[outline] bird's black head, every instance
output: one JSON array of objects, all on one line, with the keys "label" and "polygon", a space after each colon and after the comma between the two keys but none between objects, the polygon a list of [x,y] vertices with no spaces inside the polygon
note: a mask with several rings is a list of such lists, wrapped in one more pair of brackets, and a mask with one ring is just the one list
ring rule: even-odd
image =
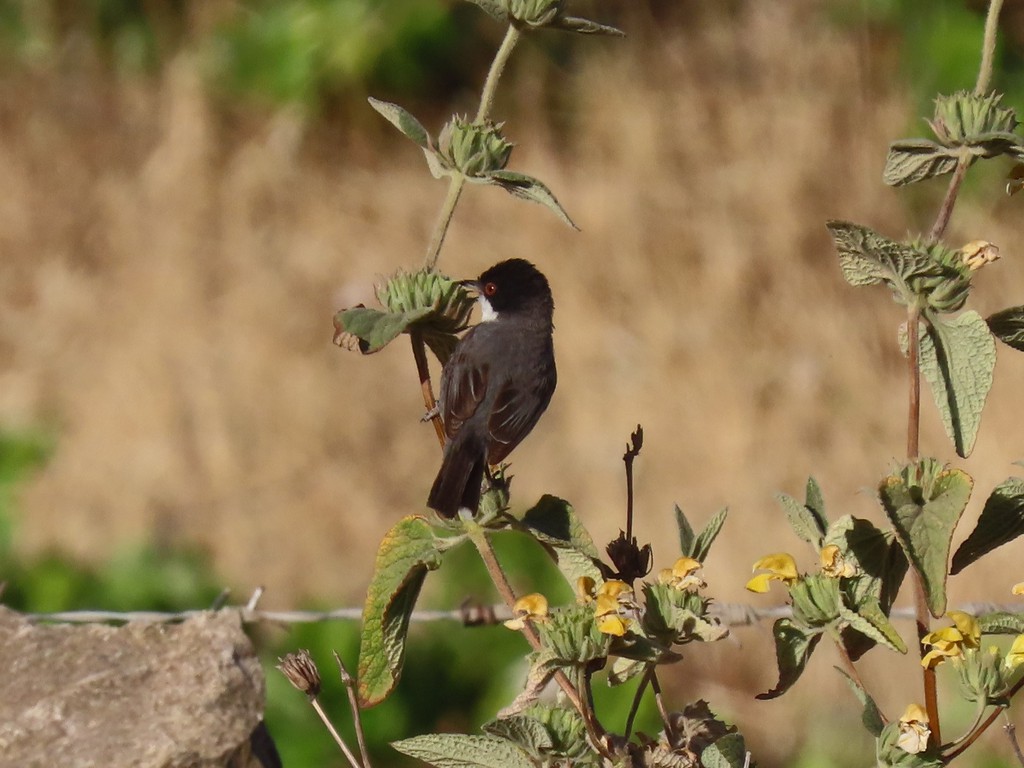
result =
[{"label": "bird's black head", "polygon": [[[485,320],[493,319],[493,315],[528,314],[540,320],[550,323],[553,312],[553,301],[547,279],[534,265],[523,259],[516,258],[500,262],[483,272],[477,280],[472,282],[473,287],[477,290],[484,305]],[[487,318],[488,311],[494,314]]]}]

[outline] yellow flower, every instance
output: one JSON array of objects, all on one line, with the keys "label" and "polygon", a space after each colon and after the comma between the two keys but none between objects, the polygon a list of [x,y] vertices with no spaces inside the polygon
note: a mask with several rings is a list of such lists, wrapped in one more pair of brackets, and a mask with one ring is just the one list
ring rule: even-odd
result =
[{"label": "yellow flower", "polygon": [[1012,594],[1017,595],[1024,595],[1024,582],[1016,583],[1012,588]]},{"label": "yellow flower", "polygon": [[929,633],[922,639],[921,644],[932,647],[921,660],[922,666],[931,669],[948,659],[963,658],[964,649],[977,649],[980,645],[980,627],[975,617],[960,611],[948,611],[947,616],[954,622],[954,626],[942,628]]},{"label": "yellow flower", "polygon": [[618,580],[611,580],[604,582],[597,592],[596,599],[595,616],[598,630],[602,633],[617,636],[624,636],[633,620],[631,614],[635,614],[638,609],[633,596],[633,589],[625,582]]},{"label": "yellow flower", "polygon": [[697,573],[702,566],[701,562],[689,557],[681,557],[673,565],[671,569],[662,569],[658,575],[658,581],[681,591],[695,591],[707,585]]},{"label": "yellow flower", "polygon": [[767,555],[754,564],[752,571],[762,570],[767,572],[755,575],[746,583],[746,589],[756,593],[763,593],[767,592],[772,581],[780,581],[789,586],[798,579],[795,561],[792,556],[786,553]]},{"label": "yellow flower", "polygon": [[577,601],[584,604],[592,602],[595,598],[596,592],[596,582],[591,576],[581,576],[577,579],[576,588]]},{"label": "yellow flower", "polygon": [[542,621],[546,619],[548,612],[548,601],[542,594],[534,593],[519,598],[514,605],[513,610],[514,618],[503,622],[507,628],[515,630],[522,630],[528,621]]},{"label": "yellow flower", "polygon": [[847,561],[839,547],[834,544],[829,544],[822,549],[820,553],[820,563],[822,572],[826,575],[835,578],[845,578],[857,575],[857,569],[854,563]]},{"label": "yellow flower", "polygon": [[1016,637],[1007,653],[1004,662],[1005,666],[1012,671],[1022,664],[1024,664],[1024,633]]},{"label": "yellow flower", "polygon": [[910,754],[917,754],[922,752],[926,749],[930,735],[929,720],[925,709],[917,704],[910,704],[898,722],[899,735],[896,744],[902,750]]},{"label": "yellow flower", "polygon": [[1000,258],[1000,251],[998,247],[990,242],[982,240],[976,240],[968,243],[960,249],[962,261],[972,271],[977,269]]}]

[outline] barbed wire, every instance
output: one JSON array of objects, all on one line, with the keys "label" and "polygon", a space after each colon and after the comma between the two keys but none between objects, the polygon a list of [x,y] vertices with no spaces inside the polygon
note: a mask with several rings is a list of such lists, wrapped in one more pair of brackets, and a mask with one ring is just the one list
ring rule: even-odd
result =
[{"label": "barbed wire", "polygon": [[[326,610],[267,610],[256,608],[265,590],[258,588],[245,605],[226,605],[226,593],[222,593],[210,608],[167,612],[155,611],[124,611],[80,610],[18,614],[32,623],[56,623],[79,624],[115,622],[168,623],[179,622],[215,611],[236,611],[244,624],[272,623],[283,624],[301,624],[337,621],[361,621],[362,607],[345,607]],[[454,610],[414,610],[410,617],[411,622],[424,623],[447,621],[460,623],[467,627],[493,625],[512,618],[512,612],[504,605],[482,604],[468,600]],[[709,612],[724,625],[730,627],[753,626],[767,620],[792,617],[792,608],[787,605],[759,608],[744,604],[713,603]],[[968,603],[956,609],[976,616],[996,612],[1024,614],[1024,608],[1020,604]],[[915,614],[913,607],[894,608],[889,615],[891,619],[914,620]]]}]

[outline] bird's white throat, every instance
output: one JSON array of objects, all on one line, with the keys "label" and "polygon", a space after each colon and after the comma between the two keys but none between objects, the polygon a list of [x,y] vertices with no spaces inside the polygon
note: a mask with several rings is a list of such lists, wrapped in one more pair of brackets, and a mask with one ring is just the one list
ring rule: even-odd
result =
[{"label": "bird's white throat", "polygon": [[490,322],[495,320],[498,318],[498,314],[494,309],[486,297],[480,296],[478,300],[481,308],[481,322]]}]

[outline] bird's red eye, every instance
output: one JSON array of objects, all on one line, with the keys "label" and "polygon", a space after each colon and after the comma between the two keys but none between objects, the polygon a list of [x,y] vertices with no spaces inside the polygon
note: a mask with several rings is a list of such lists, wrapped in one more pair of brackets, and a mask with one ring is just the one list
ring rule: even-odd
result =
[{"label": "bird's red eye", "polygon": [[497,286],[494,282],[490,282],[485,284],[483,288],[483,293],[486,297],[490,297],[494,296],[497,292]]}]

